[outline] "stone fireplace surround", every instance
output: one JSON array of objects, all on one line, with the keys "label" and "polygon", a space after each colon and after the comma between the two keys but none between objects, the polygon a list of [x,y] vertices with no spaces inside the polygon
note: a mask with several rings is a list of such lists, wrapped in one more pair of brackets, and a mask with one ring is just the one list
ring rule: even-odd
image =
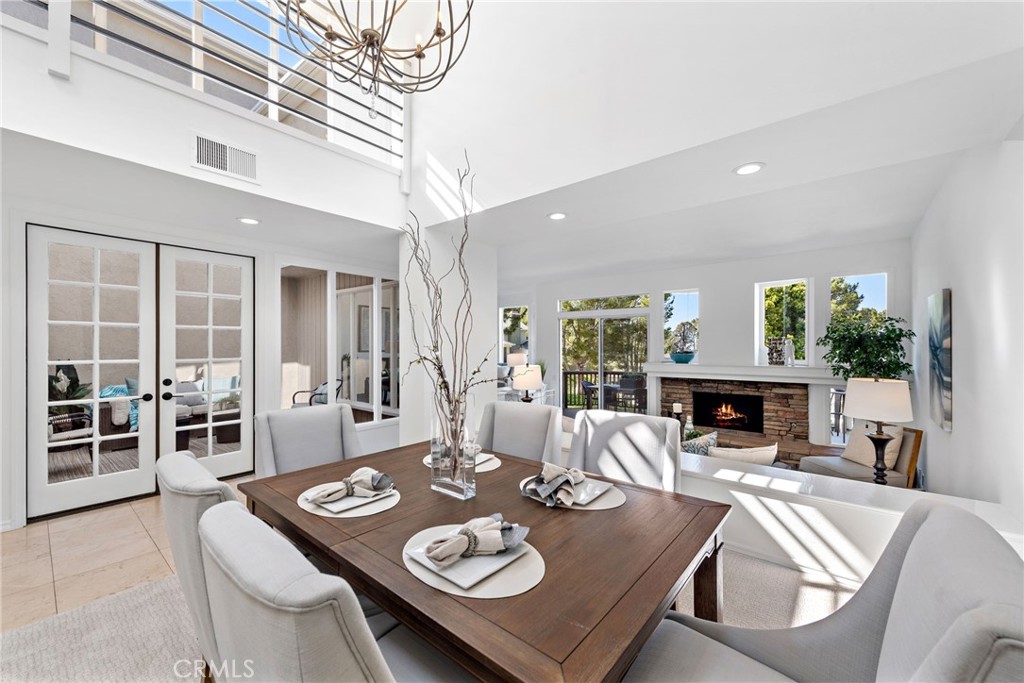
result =
[{"label": "stone fireplace surround", "polygon": [[[809,445],[808,388],[807,384],[763,381],[744,381],[663,377],[661,381],[660,403],[666,413],[673,403],[682,403],[683,417],[693,414],[693,391],[713,393],[762,396],[764,403],[764,423],[763,434],[729,430],[718,428],[720,446],[751,447],[779,444],[779,457],[784,460],[797,461],[804,455],[824,449]],[[706,432],[712,430],[708,425],[694,425]]]}]

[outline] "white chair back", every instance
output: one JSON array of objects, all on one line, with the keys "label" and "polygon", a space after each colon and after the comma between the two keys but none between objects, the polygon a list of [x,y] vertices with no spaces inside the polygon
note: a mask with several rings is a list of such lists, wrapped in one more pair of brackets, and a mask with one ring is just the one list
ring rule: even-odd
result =
[{"label": "white chair back", "polygon": [[220,661],[209,608],[208,593],[201,552],[198,525],[200,517],[209,508],[222,502],[237,500],[231,487],[217,479],[186,450],[161,456],[155,464],[165,525],[177,575],[194,624],[201,651],[207,662],[214,664]]},{"label": "white chair back", "polygon": [[222,659],[221,664],[246,674],[247,681],[391,681],[395,680],[370,630],[351,587],[342,578],[319,573],[290,543],[250,513],[238,502],[222,504],[209,509],[200,521],[199,527],[213,623]]},{"label": "white chair back", "polygon": [[680,437],[678,420],[630,413],[619,413],[602,410],[581,410],[576,415],[573,438],[567,465],[614,478],[671,491],[678,491]]},{"label": "white chair back", "polygon": [[530,403],[515,403],[502,401],[488,403],[484,407],[479,428],[477,441],[483,450],[492,451],[534,460],[561,464],[561,425],[560,412],[557,407]]},{"label": "white chair back", "polygon": [[314,406],[298,410],[285,409],[260,413],[255,416],[256,450],[256,477],[264,477],[282,474],[332,462],[351,459],[362,455],[351,407],[347,404],[331,404],[324,406]]}]

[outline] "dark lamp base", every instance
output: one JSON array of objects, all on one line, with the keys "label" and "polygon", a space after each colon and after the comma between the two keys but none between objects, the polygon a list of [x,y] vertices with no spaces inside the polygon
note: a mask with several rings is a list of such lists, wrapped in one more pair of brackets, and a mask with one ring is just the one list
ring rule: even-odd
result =
[{"label": "dark lamp base", "polygon": [[876,452],[876,460],[874,466],[875,474],[874,483],[881,485],[887,485],[886,470],[887,470],[884,459],[884,453],[887,445],[895,437],[880,431],[874,433],[870,433],[865,436],[874,444]]}]

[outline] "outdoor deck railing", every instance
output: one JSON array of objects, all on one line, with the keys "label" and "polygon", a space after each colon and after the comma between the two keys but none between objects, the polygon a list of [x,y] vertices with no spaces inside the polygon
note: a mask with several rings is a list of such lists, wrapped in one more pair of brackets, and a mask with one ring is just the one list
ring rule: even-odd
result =
[{"label": "outdoor deck railing", "polygon": [[[597,385],[601,383],[608,384],[619,384],[623,371],[606,371],[602,372],[595,370],[584,370],[580,371],[562,371],[562,409],[583,409],[588,407],[583,386],[584,381]],[[590,408],[597,408],[596,396],[591,402]]]}]

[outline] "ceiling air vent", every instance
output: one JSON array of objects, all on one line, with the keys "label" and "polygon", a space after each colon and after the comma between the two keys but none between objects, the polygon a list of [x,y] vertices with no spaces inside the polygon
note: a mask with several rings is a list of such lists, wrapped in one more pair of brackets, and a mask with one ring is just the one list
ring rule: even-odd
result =
[{"label": "ceiling air vent", "polygon": [[235,177],[256,181],[256,155],[221,142],[197,135],[195,148],[194,165],[199,167]]}]

